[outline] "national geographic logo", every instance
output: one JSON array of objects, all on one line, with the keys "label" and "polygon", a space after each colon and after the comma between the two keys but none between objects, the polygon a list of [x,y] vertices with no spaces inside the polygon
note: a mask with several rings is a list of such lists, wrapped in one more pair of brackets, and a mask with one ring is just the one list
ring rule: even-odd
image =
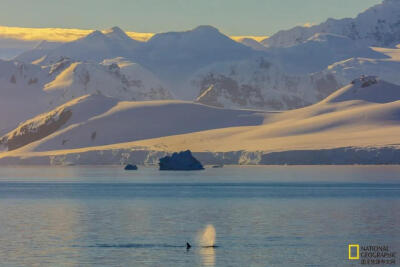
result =
[{"label": "national geographic logo", "polygon": [[356,260],[360,259],[360,255],[359,251],[360,247],[358,244],[349,244],[349,260]]},{"label": "national geographic logo", "polygon": [[396,265],[396,252],[392,251],[388,245],[366,245],[352,244],[348,244],[348,256],[349,260],[359,260],[360,264],[373,265]]}]

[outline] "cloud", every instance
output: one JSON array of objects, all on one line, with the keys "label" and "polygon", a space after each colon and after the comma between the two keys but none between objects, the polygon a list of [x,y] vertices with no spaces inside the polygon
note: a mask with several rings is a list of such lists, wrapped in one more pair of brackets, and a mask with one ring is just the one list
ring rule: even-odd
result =
[{"label": "cloud", "polygon": [[[66,42],[73,41],[77,39],[81,38],[92,32],[93,30],[76,29],[54,28],[28,28],[16,27],[0,26],[0,38],[5,39],[12,39],[24,41],[40,41],[45,40],[55,42]],[[127,35],[134,39],[142,41],[146,41],[154,35],[153,33],[147,33],[127,32]]]},{"label": "cloud", "polygon": [[306,27],[308,28],[316,25],[316,24],[311,22],[307,22],[305,23],[301,26]]},{"label": "cloud", "polygon": [[146,33],[130,32],[126,32],[127,35],[133,39],[140,41],[146,41],[151,38],[154,34],[155,33]]},{"label": "cloud", "polygon": [[4,38],[28,41],[39,41],[44,40],[58,42],[66,42],[70,41],[75,40],[86,35],[92,31],[90,30],[72,29],[50,28],[28,28],[14,27],[0,26],[0,37]]},{"label": "cloud", "polygon": [[[54,42],[68,42],[76,40],[85,36],[92,32],[93,30],[78,29],[56,28],[30,28],[16,27],[0,26],[0,39],[8,39],[31,42],[36,42],[44,40]],[[140,41],[146,41],[152,37],[155,34],[153,33],[126,32],[127,35],[133,39]],[[267,36],[230,36],[233,40],[237,41],[244,38],[250,38],[255,40],[259,42],[269,37]]]},{"label": "cloud", "polygon": [[248,36],[242,35],[244,36],[230,36],[230,38],[234,40],[239,42],[240,41],[245,38],[253,39],[254,40],[258,42],[260,42],[270,37],[268,36]]}]

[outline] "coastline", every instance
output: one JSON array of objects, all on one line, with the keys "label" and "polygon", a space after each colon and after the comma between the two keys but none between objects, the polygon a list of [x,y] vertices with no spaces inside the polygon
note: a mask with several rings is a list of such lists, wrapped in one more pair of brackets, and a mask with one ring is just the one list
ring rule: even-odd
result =
[{"label": "coastline", "polygon": [[[205,165],[213,165],[217,164],[232,165],[339,165],[400,165],[400,146],[396,145],[389,146],[359,147],[343,147],[324,149],[309,149],[278,151],[247,151],[243,150],[237,151],[218,152],[208,151],[193,151],[193,155]],[[156,165],[161,157],[171,154],[176,151],[149,150],[143,149],[97,149],[89,150],[78,149],[65,151],[55,151],[19,153],[4,152],[0,154],[0,165],[5,166],[32,165],[57,166],[82,165],[123,165],[128,163],[132,163],[138,165]]]}]

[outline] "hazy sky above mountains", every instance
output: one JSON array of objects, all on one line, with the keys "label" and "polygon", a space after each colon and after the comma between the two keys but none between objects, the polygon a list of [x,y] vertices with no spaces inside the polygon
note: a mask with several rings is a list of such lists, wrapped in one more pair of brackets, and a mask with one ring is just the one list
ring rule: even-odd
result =
[{"label": "hazy sky above mountains", "polygon": [[69,28],[104,29],[113,26],[119,26],[126,31],[147,32],[162,32],[174,30],[187,30],[199,25],[212,25],[218,28],[223,32],[230,35],[270,35],[279,30],[290,28],[296,25],[319,23],[330,17],[336,18],[353,17],[370,6],[381,2],[381,0],[128,0],[56,0],[1,0],[0,19],[0,25],[27,27],[52,27]]}]

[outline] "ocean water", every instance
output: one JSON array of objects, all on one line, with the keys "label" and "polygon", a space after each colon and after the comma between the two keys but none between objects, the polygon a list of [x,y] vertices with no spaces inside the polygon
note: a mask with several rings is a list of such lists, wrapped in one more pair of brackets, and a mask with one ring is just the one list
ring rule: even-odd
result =
[{"label": "ocean water", "polygon": [[[36,167],[10,168],[0,167],[0,266],[360,266],[360,261],[348,261],[348,244],[373,245],[386,245],[400,255],[400,166],[264,166],[260,167],[227,167],[196,172],[160,172],[154,168],[141,168],[137,171],[126,172],[119,167]],[[196,238],[206,225],[212,225],[216,232],[215,248],[204,248],[197,245]],[[186,250],[186,242],[192,243],[192,249]],[[400,266],[399,257],[396,265]]]}]

